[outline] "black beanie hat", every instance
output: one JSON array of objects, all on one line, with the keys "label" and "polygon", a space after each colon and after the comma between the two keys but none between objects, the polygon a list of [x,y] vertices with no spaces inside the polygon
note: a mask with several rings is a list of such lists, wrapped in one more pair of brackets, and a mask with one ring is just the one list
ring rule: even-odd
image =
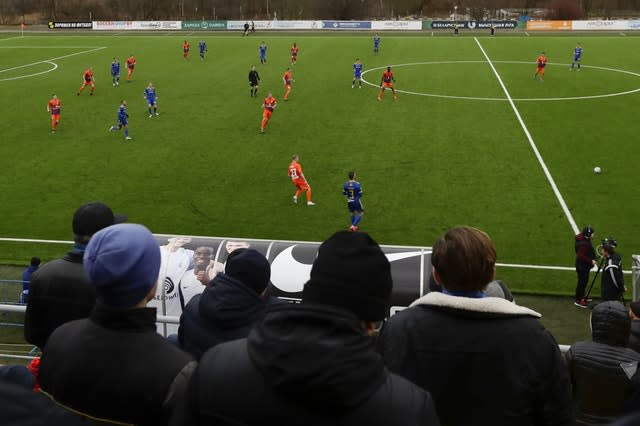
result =
[{"label": "black beanie hat", "polygon": [[360,320],[369,321],[381,321],[388,315],[388,310],[392,288],[392,280],[389,261],[378,245],[368,234],[359,232],[339,231],[332,236],[319,247],[318,255],[313,264],[310,275],[310,279],[304,286],[302,298],[304,303],[315,303],[335,306],[343,308],[355,313]]},{"label": "black beanie hat", "polygon": [[235,279],[256,291],[259,295],[265,290],[270,280],[270,275],[271,271],[269,262],[263,255],[254,249],[242,248],[237,248],[228,255],[225,266],[225,274],[230,277]]}]

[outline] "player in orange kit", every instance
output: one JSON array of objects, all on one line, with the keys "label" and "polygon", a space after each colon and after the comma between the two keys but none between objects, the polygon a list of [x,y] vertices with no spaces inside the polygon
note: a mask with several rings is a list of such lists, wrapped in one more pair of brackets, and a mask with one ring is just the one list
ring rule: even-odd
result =
[{"label": "player in orange kit", "polygon": [[92,67],[89,67],[88,69],[83,72],[82,83],[82,84],[77,93],[78,97],[87,85],[91,86],[90,95],[92,96],[94,93],[95,88],[94,79],[94,75]]},{"label": "player in orange kit", "polygon": [[264,100],[262,106],[263,110],[263,116],[261,126],[261,133],[264,133],[266,127],[271,117],[273,112],[277,106],[277,102],[270,91],[267,96]]},{"label": "player in orange kit", "polygon": [[380,101],[383,95],[386,88],[391,88],[394,98],[397,99],[397,94],[395,90],[393,85],[395,82],[395,78],[390,66],[383,73],[380,85],[380,90],[376,100]]},{"label": "player in orange kit", "polygon": [[291,91],[292,86],[291,86],[293,81],[294,82],[291,68],[287,68],[283,75],[283,80],[286,90],[284,96],[284,100],[288,102],[289,95]]},{"label": "player in orange kit", "polygon": [[290,50],[291,54],[291,64],[294,65],[297,63],[297,59],[299,48],[298,48],[296,43],[293,43],[293,44]]},{"label": "player in orange kit", "polygon": [[293,197],[293,203],[297,205],[298,198],[300,194],[304,191],[306,191],[307,205],[312,206],[316,204],[311,200],[311,189],[302,171],[301,166],[299,162],[299,157],[296,153],[292,156],[292,160],[288,168],[288,173],[293,183],[296,187],[296,191]]},{"label": "player in orange kit", "polygon": [[132,53],[128,58],[126,62],[127,68],[127,82],[130,82],[136,63],[137,63],[135,58],[134,57]]},{"label": "player in orange kit", "polygon": [[51,114],[51,128],[52,133],[55,133],[60,119],[61,102],[54,93],[51,99],[48,103],[47,107],[47,111]]},{"label": "player in orange kit", "polygon": [[182,47],[183,49],[183,57],[186,61],[188,59],[189,51],[190,50],[190,46],[187,40],[186,39],[183,43]]},{"label": "player in orange kit", "polygon": [[534,81],[536,79],[539,74],[540,76],[541,82],[544,82],[544,77],[546,64],[548,59],[545,52],[543,52],[537,57],[536,62],[536,70],[533,77]]}]

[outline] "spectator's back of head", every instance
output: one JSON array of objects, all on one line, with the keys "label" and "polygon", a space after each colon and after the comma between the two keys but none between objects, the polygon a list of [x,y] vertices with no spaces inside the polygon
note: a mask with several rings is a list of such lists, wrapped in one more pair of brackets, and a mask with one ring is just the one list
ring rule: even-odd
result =
[{"label": "spectator's back of head", "polygon": [[41,261],[42,260],[38,257],[32,257],[30,263],[31,266],[35,266],[36,267],[40,265]]},{"label": "spectator's back of head", "polygon": [[96,288],[97,300],[108,306],[119,308],[128,308],[136,306],[153,291],[159,274],[161,259],[160,249],[157,242],[149,230],[145,226],[134,224],[117,224],[98,231],[91,239],[84,254],[84,270],[89,280]]},{"label": "spectator's back of head", "polygon": [[225,274],[241,282],[261,295],[270,281],[270,272],[271,274],[270,264],[266,258],[256,250],[248,248],[240,248],[234,250],[228,255],[225,266]]},{"label": "spectator's back of head", "polygon": [[592,341],[616,346],[626,346],[628,342],[631,326],[628,312],[624,305],[618,301],[607,301],[597,304],[594,308],[591,316],[591,320]]},{"label": "spectator's back of head", "polygon": [[481,230],[471,227],[464,226],[450,229],[434,243],[431,260],[436,273],[440,279],[440,283],[447,291],[460,291],[467,292],[484,290],[489,283],[494,279],[495,273],[496,251],[495,246],[489,236]]},{"label": "spectator's back of head", "polygon": [[91,236],[102,229],[115,224],[124,222],[128,219],[123,215],[115,215],[110,207],[100,202],[92,202],[83,205],[76,210],[73,217],[72,224],[73,233],[76,237],[76,241],[86,243]]},{"label": "spectator's back of head", "polygon": [[309,280],[304,286],[302,298],[304,303],[312,303],[336,306],[351,311],[362,321],[381,321],[388,315],[388,310],[392,288],[392,280],[389,261],[378,245],[367,233],[341,231],[334,234],[320,246],[317,257],[313,264]]}]

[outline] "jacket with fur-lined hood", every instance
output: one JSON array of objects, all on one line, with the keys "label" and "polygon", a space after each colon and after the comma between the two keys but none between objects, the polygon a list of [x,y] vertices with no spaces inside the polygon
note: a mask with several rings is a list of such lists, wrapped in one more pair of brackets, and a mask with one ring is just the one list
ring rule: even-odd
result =
[{"label": "jacket with fur-lined hood", "polygon": [[412,303],[410,307],[393,316],[384,326],[378,341],[378,347],[389,369],[428,390],[434,398],[436,409],[442,425],[490,425],[494,426],[569,425],[573,423],[571,408],[571,392],[566,368],[556,341],[538,320],[541,314],[497,297],[469,298],[437,293],[429,293]]}]

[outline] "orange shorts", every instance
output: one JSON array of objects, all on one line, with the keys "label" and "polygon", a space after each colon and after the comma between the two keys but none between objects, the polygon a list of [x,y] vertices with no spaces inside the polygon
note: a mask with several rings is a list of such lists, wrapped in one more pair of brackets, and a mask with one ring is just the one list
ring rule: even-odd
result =
[{"label": "orange shorts", "polygon": [[86,80],[84,81],[83,82],[82,87],[84,87],[88,85],[92,87],[95,87],[94,82],[93,80],[88,81]]},{"label": "orange shorts", "polygon": [[51,116],[52,120],[59,121],[60,117],[60,114],[51,114]]},{"label": "orange shorts", "polygon": [[272,115],[273,111],[268,109],[264,109],[263,113],[263,117],[269,119]]},{"label": "orange shorts", "polygon": [[393,88],[393,83],[391,82],[383,82],[383,88]]},{"label": "orange shorts", "polygon": [[545,67],[537,67],[536,69],[536,73],[543,74],[545,73]]},{"label": "orange shorts", "polygon": [[297,189],[302,191],[309,190],[310,188],[306,180],[298,179],[294,181],[293,182]]}]

